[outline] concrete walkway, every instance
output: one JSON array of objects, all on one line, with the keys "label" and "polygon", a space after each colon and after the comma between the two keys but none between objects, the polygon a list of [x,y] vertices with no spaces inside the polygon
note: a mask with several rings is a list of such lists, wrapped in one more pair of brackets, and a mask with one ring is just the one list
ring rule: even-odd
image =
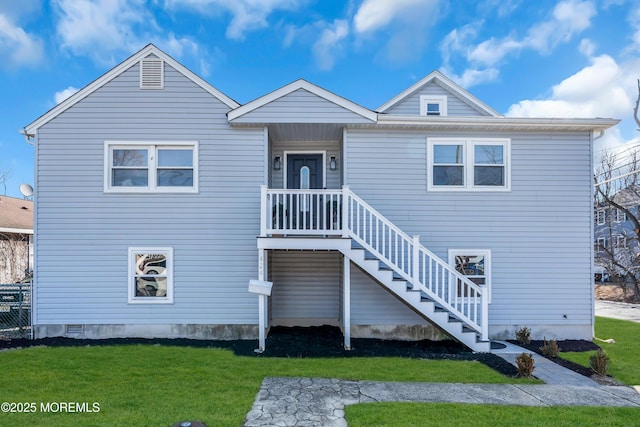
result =
[{"label": "concrete walkway", "polygon": [[[549,360],[538,354],[534,354],[534,376],[549,385],[560,385],[584,387],[599,387],[599,384],[591,379],[559,365]],[[508,342],[497,342],[505,347],[501,349],[491,349],[492,353],[504,359],[510,363],[516,365],[515,358],[522,353],[531,353],[531,351]]]},{"label": "concrete walkway", "polygon": [[[533,375],[547,383],[542,385],[529,385],[417,383],[357,381],[310,378],[265,378],[251,410],[245,418],[244,427],[273,426],[348,426],[344,416],[344,406],[370,402],[427,402],[543,406],[625,406],[640,407],[640,394],[630,387],[618,386],[602,386],[590,379],[554,363],[539,355],[534,355],[535,370]],[[596,315],[640,322],[640,305],[596,301]],[[500,342],[505,348],[491,349],[493,353],[515,365],[516,356],[528,350],[507,342]]]},{"label": "concrete walkway", "polygon": [[344,416],[344,407],[348,405],[371,402],[427,402],[514,405],[535,406],[627,406],[640,407],[640,394],[627,387],[597,386],[525,385],[414,383],[357,381],[347,381],[332,379],[304,378],[265,378],[251,410],[247,415],[244,423],[245,427],[272,426],[347,426]]}]

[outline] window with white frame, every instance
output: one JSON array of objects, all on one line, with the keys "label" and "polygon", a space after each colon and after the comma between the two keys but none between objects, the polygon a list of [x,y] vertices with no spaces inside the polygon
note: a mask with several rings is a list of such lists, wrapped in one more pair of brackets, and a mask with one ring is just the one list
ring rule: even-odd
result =
[{"label": "window with white frame", "polygon": [[129,303],[173,303],[173,249],[169,247],[141,248],[129,248],[129,295],[128,297]]},{"label": "window with white frame", "polygon": [[468,277],[471,281],[487,290],[488,297],[491,302],[491,251],[487,249],[450,249],[448,254],[449,258],[449,264],[455,268],[458,272]]},{"label": "window with white frame", "polygon": [[151,143],[129,142],[105,142],[105,191],[110,192],[197,192],[198,184],[198,148],[196,142],[167,142]]},{"label": "window with white frame", "polygon": [[428,189],[435,191],[475,190],[488,191],[502,191],[510,189],[510,139],[462,138],[427,138]]},{"label": "window with white frame", "polygon": [[617,209],[616,207],[614,217],[614,221],[619,223],[622,222],[626,221],[627,219],[626,213],[620,209]]},{"label": "window with white frame", "polygon": [[420,115],[425,116],[447,116],[447,96],[443,95],[420,95]]},{"label": "window with white frame", "polygon": [[596,223],[597,225],[601,225],[605,223],[606,219],[606,210],[604,209],[598,209],[596,212]]},{"label": "window with white frame", "polygon": [[604,237],[598,237],[596,241],[595,250],[600,252],[605,250],[606,249],[607,239]]},{"label": "window with white frame", "polygon": [[627,244],[626,239],[626,237],[622,235],[616,235],[612,236],[612,243],[613,249],[619,249],[626,248]]}]

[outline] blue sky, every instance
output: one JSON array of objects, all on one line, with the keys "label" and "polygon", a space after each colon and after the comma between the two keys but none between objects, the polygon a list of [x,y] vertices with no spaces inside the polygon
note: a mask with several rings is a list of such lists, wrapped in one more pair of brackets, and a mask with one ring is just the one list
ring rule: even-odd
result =
[{"label": "blue sky", "polygon": [[429,0],[355,0],[349,1],[301,0],[0,0],[0,172],[10,172],[5,194],[20,198],[19,184],[33,182],[33,149],[17,131],[133,53],[152,42],[240,104],[248,102],[301,77],[373,110],[433,70],[439,69],[494,109],[508,116],[551,117],[612,117],[624,120],[597,142],[596,150],[628,143],[640,136],[632,119],[640,74],[640,4],[635,0],[565,0],[561,1],[493,0],[463,1]]}]

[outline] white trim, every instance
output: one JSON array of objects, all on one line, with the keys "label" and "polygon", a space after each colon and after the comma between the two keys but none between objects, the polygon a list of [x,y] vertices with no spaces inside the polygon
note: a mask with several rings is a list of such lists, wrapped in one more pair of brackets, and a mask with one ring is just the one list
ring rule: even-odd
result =
[{"label": "white trim", "polygon": [[300,89],[305,90],[315,95],[361,116],[373,122],[377,121],[377,114],[372,111],[329,91],[302,79],[299,79],[291,83],[267,94],[237,108],[227,113],[228,121],[231,122],[254,110]]},{"label": "white trim", "polygon": [[[198,141],[135,141],[105,140],[104,145],[104,193],[197,193],[199,190],[199,146]],[[112,149],[115,147],[120,147],[128,149],[147,149],[149,157],[147,169],[149,170],[148,182],[148,186],[144,187],[112,187],[111,182],[112,158]],[[186,147],[193,149],[193,186],[189,187],[171,186],[158,186],[156,182],[156,174],[157,168],[156,159],[152,158],[157,154],[157,149],[183,148]]]},{"label": "white trim", "polygon": [[237,108],[239,104],[215,88],[178,62],[152,44],[150,44],[145,47],[118,65],[71,96],[25,127],[24,130],[27,134],[35,134],[39,128],[100,88],[131,67],[135,65],[143,58],[151,54],[156,55],[166,63],[207,92],[222,102],[230,108]]},{"label": "white trim", "polygon": [[0,227],[0,233],[4,233],[23,234],[28,234],[32,235],[34,234],[34,230],[33,229],[29,229],[11,228]]},{"label": "white trim", "polygon": [[287,177],[288,169],[288,155],[293,154],[293,155],[302,154],[322,154],[322,166],[323,180],[321,190],[326,188],[326,150],[310,150],[306,151],[302,150],[303,151],[283,151],[282,167],[283,171],[283,189],[287,189],[288,181],[288,175]]},{"label": "white trim", "polygon": [[[427,187],[428,191],[477,191],[502,192],[511,190],[511,138],[463,138],[437,137],[435,138],[427,138]],[[503,147],[504,173],[504,186],[479,185],[475,185],[474,181],[475,153],[474,147],[480,145],[499,145]],[[459,145],[463,147],[463,159],[460,165],[463,169],[463,185],[433,185],[434,151],[434,145]]]},{"label": "white trim", "polygon": [[342,153],[342,160],[341,158],[342,166],[342,174],[341,181],[342,181],[341,185],[343,186],[348,185],[349,158],[348,151],[348,130],[345,126],[343,129]]},{"label": "white trim", "polygon": [[[455,257],[462,255],[471,256],[475,255],[480,256],[484,256],[485,262],[484,271],[485,285],[479,285],[481,288],[486,290],[487,294],[488,303],[491,303],[492,287],[492,270],[491,249],[448,249],[448,262],[455,270]],[[468,277],[474,277],[472,276],[464,275]]]},{"label": "white trim", "polygon": [[[448,115],[448,103],[446,95],[420,95],[420,115],[423,116],[440,117],[444,117]],[[431,103],[439,105],[439,114],[435,115],[429,115],[427,109],[427,105]]]},{"label": "white trim", "polygon": [[[486,131],[490,130],[503,131],[602,131],[618,124],[621,120],[606,118],[529,118],[507,117],[469,117],[449,116],[445,117],[392,115],[378,114],[378,124],[387,127],[395,127],[409,129],[415,128],[419,129],[468,130]],[[355,128],[368,126],[353,124],[349,126]]]},{"label": "white trim", "polygon": [[[128,247],[128,304],[173,304],[173,277],[174,273],[173,264],[173,247]],[[158,253],[166,255],[166,267],[167,289],[165,297],[136,297],[135,292],[135,255],[142,253]]]},{"label": "white trim", "polygon": [[474,96],[440,72],[436,70],[426,76],[422,79],[405,90],[375,110],[382,113],[404,100],[408,97],[427,84],[433,81],[458,96],[471,106],[493,117],[503,117],[497,112]]},{"label": "white trim", "polygon": [[[595,219],[596,225],[601,225],[605,224],[606,220],[606,209],[597,209],[595,214],[596,220]],[[600,221],[600,216],[602,217],[602,221]]]},{"label": "white trim", "polygon": [[596,238],[595,251],[597,252],[601,252],[605,250],[606,250],[607,244],[607,238],[605,237],[598,237]]}]

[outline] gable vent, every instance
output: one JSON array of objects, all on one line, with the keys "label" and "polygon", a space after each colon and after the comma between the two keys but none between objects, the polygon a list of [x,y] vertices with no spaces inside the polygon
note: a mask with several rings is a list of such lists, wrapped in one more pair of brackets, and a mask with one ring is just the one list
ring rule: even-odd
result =
[{"label": "gable vent", "polygon": [[140,89],[163,89],[164,85],[164,63],[162,59],[158,58],[148,58],[141,59],[140,68]]}]

